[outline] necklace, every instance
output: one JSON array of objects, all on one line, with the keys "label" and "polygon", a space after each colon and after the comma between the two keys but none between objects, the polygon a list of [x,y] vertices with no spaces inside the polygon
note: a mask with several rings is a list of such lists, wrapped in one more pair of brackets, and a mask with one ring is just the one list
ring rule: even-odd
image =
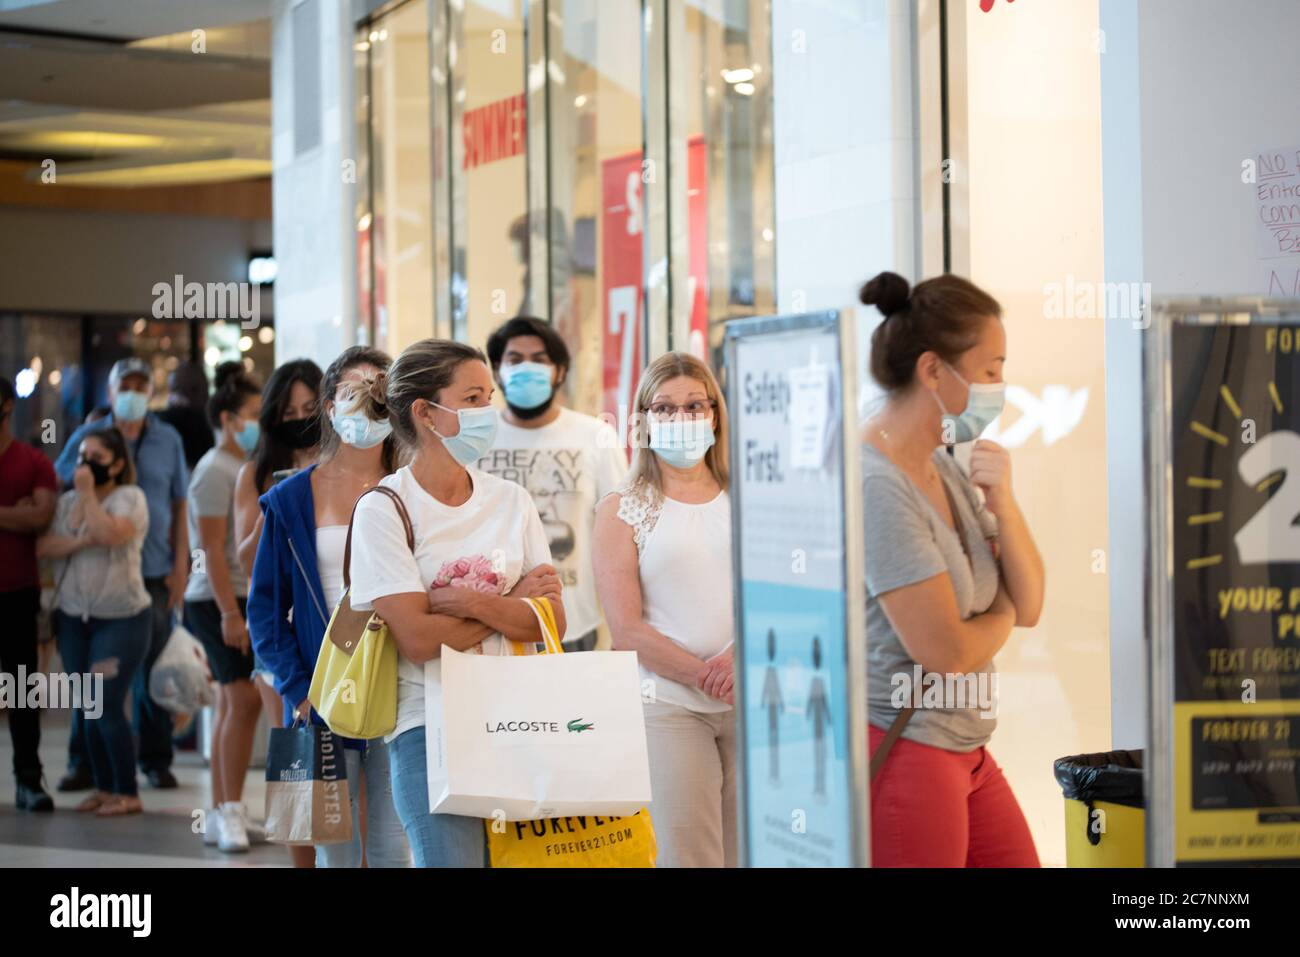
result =
[{"label": "necklace", "polygon": [[[932,486],[938,483],[939,479],[937,472],[932,462],[927,459],[925,472],[923,476],[924,482]],[[888,444],[891,449],[897,449],[888,432],[882,428],[877,427],[876,431],[883,440]]]}]

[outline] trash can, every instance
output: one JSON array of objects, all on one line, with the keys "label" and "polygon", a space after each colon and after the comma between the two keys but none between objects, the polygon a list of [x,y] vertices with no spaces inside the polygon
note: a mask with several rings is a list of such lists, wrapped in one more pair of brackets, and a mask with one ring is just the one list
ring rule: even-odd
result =
[{"label": "trash can", "polygon": [[1062,788],[1065,800],[1066,854],[1068,867],[1143,867],[1145,863],[1145,832],[1143,778],[1143,751],[1105,752],[1064,757],[1054,762],[1055,778]]}]

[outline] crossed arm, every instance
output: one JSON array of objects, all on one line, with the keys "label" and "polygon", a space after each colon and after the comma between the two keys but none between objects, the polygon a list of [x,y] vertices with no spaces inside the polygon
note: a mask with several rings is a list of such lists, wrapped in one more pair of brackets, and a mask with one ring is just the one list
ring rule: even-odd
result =
[{"label": "crossed arm", "polygon": [[529,605],[520,599],[528,597],[548,597],[554,610],[559,634],[563,638],[566,625],[559,578],[553,566],[544,564],[531,569],[505,596],[482,593],[466,588],[451,586],[420,592],[401,593],[374,599],[374,609],[385,622],[402,655],[417,665],[439,657],[445,646],[464,652],[497,631],[511,641],[535,643],[543,640],[537,619]]}]

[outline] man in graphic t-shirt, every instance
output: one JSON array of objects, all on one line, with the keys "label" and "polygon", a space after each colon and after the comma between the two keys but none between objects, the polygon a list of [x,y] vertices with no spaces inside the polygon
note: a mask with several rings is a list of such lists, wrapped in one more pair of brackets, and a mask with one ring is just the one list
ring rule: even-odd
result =
[{"label": "man in graphic t-shirt", "polygon": [[[25,699],[30,685],[18,679],[20,667],[28,677],[38,671],[38,618],[40,599],[40,586],[35,546],[37,536],[48,526],[55,509],[57,482],[52,464],[42,452],[15,438],[12,424],[17,398],[14,386],[7,378],[0,377],[0,624],[0,672],[7,674],[17,695]],[[42,767],[38,754],[40,736],[39,709],[22,705],[9,711],[8,721],[13,750],[13,767],[16,779],[15,805],[23,811],[53,811],[53,802],[42,785]]]},{"label": "man in graphic t-shirt", "polygon": [[602,620],[592,573],[591,541],[595,507],[602,496],[616,489],[627,471],[627,458],[612,428],[598,419],[560,406],[556,396],[570,368],[569,349],[550,324],[533,317],[519,316],[508,321],[489,336],[486,352],[505,400],[493,449],[477,461],[477,468],[524,486],[534,500],[549,540],[552,561],[562,580],[567,621],[565,651],[593,650]]}]

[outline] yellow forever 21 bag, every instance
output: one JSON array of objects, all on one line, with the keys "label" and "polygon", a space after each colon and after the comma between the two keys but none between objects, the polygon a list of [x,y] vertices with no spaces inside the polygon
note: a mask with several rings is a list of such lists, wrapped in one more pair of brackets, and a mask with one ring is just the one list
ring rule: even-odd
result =
[{"label": "yellow forever 21 bag", "polygon": [[[355,503],[346,536],[343,568],[344,592],[332,614],[319,652],[308,695],[310,703],[332,732],[347,738],[372,739],[392,732],[396,724],[398,653],[387,626],[375,612],[352,609],[350,597],[350,558],[352,531],[356,508]],[[356,502],[371,492],[383,493],[392,500],[403,522],[408,548],[415,550],[413,527],[403,501],[394,490],[377,485],[363,493]]]},{"label": "yellow forever 21 bag", "polygon": [[[525,821],[485,821],[492,868],[647,868],[655,866],[657,847],[651,817],[643,807],[633,816],[584,816]],[[547,598],[529,598],[529,602],[538,618],[544,639],[545,654],[563,653],[552,606]],[[508,642],[513,654],[523,654],[512,642]]]}]

